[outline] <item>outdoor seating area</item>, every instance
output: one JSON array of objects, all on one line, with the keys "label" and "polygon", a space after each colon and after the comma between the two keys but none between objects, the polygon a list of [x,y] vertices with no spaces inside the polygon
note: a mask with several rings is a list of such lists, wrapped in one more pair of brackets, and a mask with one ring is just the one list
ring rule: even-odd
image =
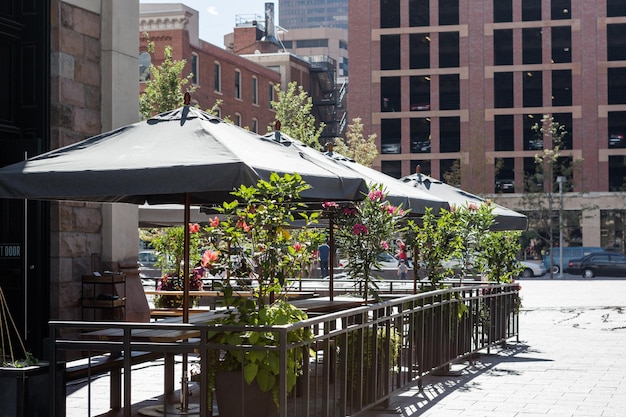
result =
[{"label": "outdoor seating area", "polygon": [[[278,351],[281,372],[276,391],[279,401],[278,416],[348,416],[382,402],[394,392],[408,386],[419,384],[424,375],[518,335],[519,287],[515,284],[481,284],[466,286],[458,286],[422,294],[403,295],[378,303],[366,303],[362,300],[337,297],[334,301],[336,308],[329,308],[330,300],[324,297],[294,300],[310,311],[321,313],[301,322],[277,326],[245,327],[246,332],[272,333],[279,342],[277,346],[226,345],[215,343],[210,336],[220,328],[210,323],[224,312],[219,309],[190,316],[189,323],[182,323],[181,317],[170,317],[155,323],[85,322],[50,322],[53,343],[49,354],[53,363],[77,352],[87,352],[95,358],[92,362],[83,362],[80,370],[75,362],[66,371],[68,376],[93,378],[105,371],[111,371],[111,406],[130,417],[133,401],[130,392],[133,374],[132,365],[145,358],[164,357],[166,361],[162,382],[164,395],[182,389],[181,381],[174,381],[174,355],[195,356],[200,366],[200,373],[194,377],[200,401],[197,412],[201,416],[212,416],[214,409],[220,409],[219,395],[214,391],[217,374],[205,370],[217,369],[212,364],[218,352],[231,352],[240,356],[251,351]],[[289,335],[302,331],[310,332],[312,337],[306,342],[290,342]],[[227,402],[246,404],[247,391],[232,397]],[[289,369],[296,370],[297,381],[294,386],[288,381]],[[53,401],[63,401],[63,396],[53,395]],[[226,326],[231,331],[244,330],[235,326]],[[241,367],[237,378],[243,378],[244,372]],[[170,403],[163,407],[181,407]]]}]

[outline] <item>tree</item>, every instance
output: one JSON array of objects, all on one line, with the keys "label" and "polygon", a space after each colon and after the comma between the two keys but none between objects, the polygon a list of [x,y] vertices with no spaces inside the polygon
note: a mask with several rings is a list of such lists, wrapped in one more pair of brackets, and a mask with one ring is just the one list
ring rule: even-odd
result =
[{"label": "tree", "polygon": [[356,162],[365,166],[371,167],[373,161],[379,153],[375,144],[376,134],[370,134],[366,139],[363,135],[363,125],[360,118],[354,118],[348,126],[348,130],[346,133],[346,140],[339,138],[335,138],[334,145],[334,150],[343,155],[356,161]]},{"label": "tree", "polygon": [[[294,138],[315,149],[321,149],[319,138],[325,126],[322,122],[317,128],[315,118],[311,113],[313,105],[312,100],[304,89],[295,82],[290,82],[286,91],[282,91],[279,84],[274,87],[277,93],[278,100],[271,103],[276,112],[276,118],[280,123],[280,130],[290,137]],[[272,131],[272,127],[268,127],[268,131]]]},{"label": "tree", "polygon": [[[184,95],[184,91],[192,93],[196,89],[193,85],[184,89],[192,77],[192,73],[183,78],[181,74],[186,63],[185,60],[177,61],[172,58],[172,47],[167,45],[164,49],[165,60],[158,66],[150,65],[150,79],[146,81],[144,93],[140,95],[140,114],[144,120],[156,115],[179,107],[183,105]],[[148,53],[154,54],[154,42],[150,41],[148,44]]]}]

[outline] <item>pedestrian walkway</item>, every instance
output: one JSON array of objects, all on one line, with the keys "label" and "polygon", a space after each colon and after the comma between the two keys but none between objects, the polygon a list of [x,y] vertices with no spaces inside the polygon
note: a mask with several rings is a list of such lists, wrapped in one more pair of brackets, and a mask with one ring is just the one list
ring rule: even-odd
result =
[{"label": "pedestrian walkway", "polygon": [[569,276],[562,279],[528,279],[520,281],[522,286],[523,308],[520,315],[520,341],[477,356],[475,363],[466,362],[453,366],[450,375],[426,377],[422,393],[416,388],[406,390],[393,398],[386,407],[369,411],[365,416],[370,417],[410,416],[439,417],[459,416],[464,417],[533,417],[544,416],[600,417],[626,416],[626,279],[598,280],[582,280]]},{"label": "pedestrian walkway", "polygon": [[[413,416],[436,417],[534,417],[538,416],[577,417],[593,417],[626,416],[626,292],[626,278],[585,280],[565,274],[564,278],[530,278],[521,280],[522,310],[520,314],[520,342],[513,340],[505,347],[492,348],[489,352],[482,352],[470,361],[454,364],[447,375],[425,377],[422,392],[416,387],[404,390],[396,395],[385,405],[361,414],[367,417],[408,417]],[[144,408],[156,403],[162,388],[162,363],[155,362],[141,366],[141,371],[133,374],[132,398]],[[86,385],[68,385],[67,417],[86,417],[88,393]],[[104,415],[108,407],[108,378],[103,378],[91,386],[92,416]],[[198,396],[192,390],[190,403],[197,402]]]}]

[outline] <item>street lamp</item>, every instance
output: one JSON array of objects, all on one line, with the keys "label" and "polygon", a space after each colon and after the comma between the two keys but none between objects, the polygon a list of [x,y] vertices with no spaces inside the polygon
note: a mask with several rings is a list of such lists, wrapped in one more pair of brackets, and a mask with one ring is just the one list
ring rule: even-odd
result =
[{"label": "street lamp", "polygon": [[566,181],[566,177],[562,176],[559,176],[555,179],[559,186],[559,278],[563,278],[563,227],[562,223],[563,201],[563,185]]}]

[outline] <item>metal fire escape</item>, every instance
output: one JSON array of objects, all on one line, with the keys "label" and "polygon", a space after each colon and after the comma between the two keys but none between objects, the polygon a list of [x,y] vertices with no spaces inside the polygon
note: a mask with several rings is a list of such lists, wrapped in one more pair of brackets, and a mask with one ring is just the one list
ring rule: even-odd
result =
[{"label": "metal fire escape", "polygon": [[341,136],[346,124],[346,113],[343,107],[343,100],[347,91],[347,84],[338,85],[336,76],[337,66],[336,60],[328,56],[319,55],[307,57],[311,65],[311,96],[313,107],[312,112],[318,122],[326,125],[320,137],[320,143],[324,144],[329,140]]}]

